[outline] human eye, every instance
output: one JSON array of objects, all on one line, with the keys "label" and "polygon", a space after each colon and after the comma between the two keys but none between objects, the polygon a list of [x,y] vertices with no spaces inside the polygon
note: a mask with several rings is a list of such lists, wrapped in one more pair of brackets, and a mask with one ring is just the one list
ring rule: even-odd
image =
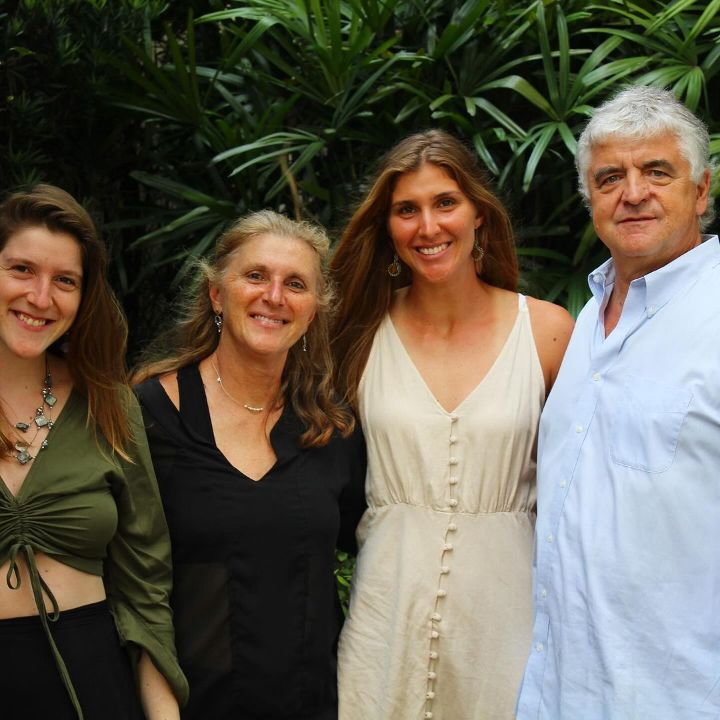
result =
[{"label": "human eye", "polygon": [[598,184],[600,188],[607,188],[611,187],[616,184],[621,180],[621,174],[609,174],[604,176],[599,180]]},{"label": "human eye", "polygon": [[59,284],[62,289],[69,290],[75,290],[78,286],[78,281],[73,277],[68,276],[64,275],[61,275],[56,278],[56,282]]},{"label": "human eye", "polygon": [[455,207],[457,205],[457,201],[451,197],[444,197],[439,200],[438,206],[443,209],[447,209]]},{"label": "human eye", "polygon": [[301,280],[296,278],[288,281],[287,285],[291,289],[295,291],[302,291],[306,289],[306,284]]},{"label": "human eye", "polygon": [[403,216],[408,216],[412,215],[415,210],[413,205],[409,203],[404,203],[397,206],[397,211],[398,215]]},{"label": "human eye", "polygon": [[28,265],[21,263],[14,263],[9,268],[12,272],[18,275],[27,275],[31,273],[31,269]]},{"label": "human eye", "polygon": [[246,273],[246,278],[253,282],[259,282],[263,280],[263,274],[258,270],[251,270]]}]

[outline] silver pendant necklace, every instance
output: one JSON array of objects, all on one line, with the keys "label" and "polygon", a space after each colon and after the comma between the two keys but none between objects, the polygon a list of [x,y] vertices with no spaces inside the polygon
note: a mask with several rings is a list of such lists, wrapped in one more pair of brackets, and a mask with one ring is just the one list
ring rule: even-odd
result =
[{"label": "silver pendant necklace", "polygon": [[233,397],[225,387],[222,380],[218,369],[212,357],[211,356],[210,361],[216,375],[216,380],[220,387],[227,397],[237,404],[255,415],[264,411],[264,406],[254,406],[247,403],[243,403]]},{"label": "silver pendant necklace", "polygon": [[[49,433],[53,426],[52,410],[58,399],[52,393],[52,381],[46,356],[45,363],[45,374],[41,390],[41,405],[36,409],[34,417],[30,417],[30,422],[19,421],[13,426],[22,433],[27,434],[33,426],[35,430],[32,438],[28,442],[20,437],[14,444],[14,456],[20,465],[24,465],[35,459],[40,451],[47,448]],[[48,434],[41,442],[35,455],[31,455],[31,450],[37,439],[39,434],[44,428]]]}]

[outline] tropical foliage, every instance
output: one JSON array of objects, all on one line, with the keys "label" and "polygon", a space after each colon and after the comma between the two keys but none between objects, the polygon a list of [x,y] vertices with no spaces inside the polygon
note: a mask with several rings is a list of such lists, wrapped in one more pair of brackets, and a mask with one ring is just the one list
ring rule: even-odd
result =
[{"label": "tropical foliage", "polygon": [[414,130],[437,125],[462,136],[474,146],[515,219],[526,290],[577,310],[587,297],[586,273],[606,256],[576,193],[573,159],[576,139],[592,107],[626,81],[668,86],[708,123],[713,133],[713,152],[720,153],[720,0],[610,0],[597,4],[583,0],[468,0],[454,4],[435,0],[218,0],[164,3],[157,0],[23,0],[1,15],[4,61],[0,68],[0,91],[8,100],[0,112],[4,142],[2,183],[7,187],[43,179],[63,184],[93,204],[113,242],[115,282],[141,339],[162,322],[195,257],[207,252],[227,221],[246,210],[267,206],[320,221],[337,233],[362,188],[363,179],[375,160],[393,141]]}]

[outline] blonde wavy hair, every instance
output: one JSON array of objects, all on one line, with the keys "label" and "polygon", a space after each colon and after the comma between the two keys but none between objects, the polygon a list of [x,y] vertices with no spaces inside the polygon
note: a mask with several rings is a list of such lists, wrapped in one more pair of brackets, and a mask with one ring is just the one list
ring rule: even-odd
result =
[{"label": "blonde wavy hair", "polygon": [[335,291],[326,269],[330,245],[327,235],[322,228],[306,221],[296,221],[271,210],[262,210],[242,217],[233,223],[218,240],[213,259],[198,261],[196,277],[183,303],[180,320],[153,343],[142,359],[132,378],[133,383],[174,371],[210,356],[218,346],[219,338],[213,319],[214,315],[209,292],[211,286],[222,282],[233,255],[243,244],[258,236],[271,235],[302,240],[314,250],[317,256],[317,313],[307,332],[307,351],[303,351],[297,342],[290,348],[281,380],[280,393],[282,399],[289,403],[306,428],[300,439],[303,447],[319,447],[327,444],[336,429],[345,438],[353,431],[355,422],[352,413],[338,402],[332,385],[333,365],[329,339],[329,331]]}]

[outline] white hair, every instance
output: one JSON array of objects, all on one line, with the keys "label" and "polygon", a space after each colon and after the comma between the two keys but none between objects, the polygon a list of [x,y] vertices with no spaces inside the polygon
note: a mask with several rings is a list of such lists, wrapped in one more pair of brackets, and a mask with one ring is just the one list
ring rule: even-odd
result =
[{"label": "white hair", "polygon": [[[652,86],[629,86],[598,107],[579,138],[576,155],[576,163],[580,192],[589,208],[589,193],[587,177],[593,147],[606,142],[610,137],[628,139],[652,138],[670,132],[676,137],[681,155],[689,163],[691,179],[699,184],[706,169],[712,173],[714,169],[709,157],[709,137],[706,125],[684,106],[672,92]],[[714,218],[713,195],[709,195],[707,209],[699,219],[701,231],[707,228]]]}]

